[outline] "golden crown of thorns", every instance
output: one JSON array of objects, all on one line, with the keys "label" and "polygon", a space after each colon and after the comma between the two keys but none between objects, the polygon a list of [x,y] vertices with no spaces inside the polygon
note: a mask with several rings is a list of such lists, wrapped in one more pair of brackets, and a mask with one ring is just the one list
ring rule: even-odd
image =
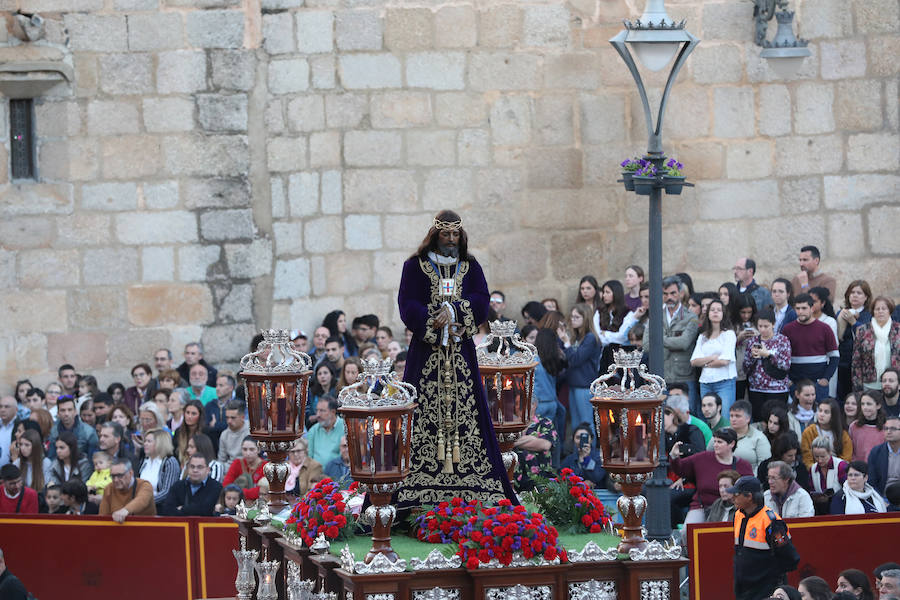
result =
[{"label": "golden crown of thorns", "polygon": [[459,231],[461,228],[461,221],[451,221],[453,222],[438,220],[440,219],[435,218],[433,222],[433,227],[440,231]]}]

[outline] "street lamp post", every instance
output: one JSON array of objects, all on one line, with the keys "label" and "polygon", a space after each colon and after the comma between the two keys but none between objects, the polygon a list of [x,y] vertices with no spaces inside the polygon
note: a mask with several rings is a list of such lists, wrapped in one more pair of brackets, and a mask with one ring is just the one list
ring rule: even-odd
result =
[{"label": "street lamp post", "polygon": [[[648,149],[645,159],[655,166],[657,174],[649,194],[649,269],[651,308],[650,315],[650,346],[649,350],[650,372],[663,377],[662,312],[660,306],[662,295],[662,221],[661,202],[664,183],[662,174],[665,157],[662,146],[662,125],[669,94],[679,71],[700,40],[686,31],[684,21],[677,23],[667,15],[663,0],[648,0],[644,13],[636,22],[625,20],[625,29],[609,41],[622,58],[635,80],[642,103],[648,138]],[[668,463],[664,436],[659,436],[659,461],[652,478],[646,485],[648,508],[646,523],[649,538],[660,540],[670,537],[671,533]],[[660,103],[655,124],[646,90],[639,70],[632,56],[630,46],[643,66],[653,71],[660,71],[676,56],[667,79]]]}]

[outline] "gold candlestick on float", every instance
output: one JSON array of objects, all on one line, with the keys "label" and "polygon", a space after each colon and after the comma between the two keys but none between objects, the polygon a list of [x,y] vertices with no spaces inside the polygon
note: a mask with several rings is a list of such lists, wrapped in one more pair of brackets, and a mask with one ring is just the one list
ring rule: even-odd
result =
[{"label": "gold candlestick on float", "polygon": [[534,346],[522,340],[515,330],[517,324],[513,321],[495,321],[490,324],[491,331],[476,348],[479,369],[487,397],[490,415],[508,476],[512,482],[517,464],[517,457],[512,448],[531,420],[531,403],[534,381],[534,371],[537,365],[537,350]]},{"label": "gold candlestick on float", "polygon": [[[662,394],[666,384],[663,378],[648,372],[641,362],[641,350],[630,353],[620,350],[614,353],[614,364],[609,367],[609,371],[591,383],[592,401],[598,438],[604,461],[603,467],[622,487],[623,495],[616,502],[624,521],[623,538],[617,549],[622,554],[634,548],[643,550],[648,544],[642,533],[642,518],[648,501],[640,493],[643,485],[650,477],[658,462],[658,446],[662,430]],[[636,386],[636,375],[647,383]]]},{"label": "gold candlestick on float", "polygon": [[288,330],[262,330],[263,338],[256,351],[245,355],[241,360],[241,371],[238,376],[244,381],[250,419],[250,433],[267,455],[268,462],[264,468],[264,474],[269,484],[269,509],[272,514],[280,512],[287,504],[284,486],[288,471],[285,459],[292,444],[303,433],[308,384],[312,361],[308,355],[295,349]]},{"label": "gold candlestick on float", "polygon": [[338,396],[339,413],[345,420],[350,462],[351,477],[368,490],[371,504],[364,514],[365,520],[372,525],[373,546],[364,559],[367,564],[378,554],[382,554],[393,563],[399,558],[392,548],[390,530],[397,510],[389,502],[409,473],[413,415],[416,405],[416,390],[412,385],[398,380],[392,370],[392,359],[369,358],[362,363],[363,371],[358,381],[342,389]]}]

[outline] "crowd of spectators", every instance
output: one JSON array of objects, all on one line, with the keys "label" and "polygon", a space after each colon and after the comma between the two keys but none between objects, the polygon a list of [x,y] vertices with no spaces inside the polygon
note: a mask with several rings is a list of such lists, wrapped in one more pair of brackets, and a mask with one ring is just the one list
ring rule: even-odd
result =
[{"label": "crowd of spectators", "polygon": [[[798,273],[760,285],[752,258],[739,258],[733,267],[734,279],[713,291],[694,291],[691,276],[681,272],[662,280],[663,298],[652,302],[643,270],[635,264],[625,270],[622,281],[583,276],[568,305],[552,297],[525,303],[518,324],[521,336],[537,347],[533,421],[516,444],[519,456],[518,489],[526,490],[568,466],[594,487],[614,494],[617,486],[605,475],[596,437],[589,385],[613,360],[613,351],[662,345],[667,394],[664,429],[669,456],[673,524],[732,519],[735,511],[727,490],[742,475],[756,475],[764,484],[766,504],[785,517],[894,511],[900,503],[900,315],[889,297],[874,295],[867,281],[855,280],[847,286],[837,312],[833,306],[837,282],[821,269],[819,249],[806,245],[800,249]],[[249,434],[244,391],[232,372],[208,364],[200,343],[190,343],[178,365],[165,347],[131,369],[132,385],[112,381],[102,392],[96,378],[68,364],[59,367],[57,379],[39,388],[27,380],[18,381],[0,401],[0,512],[100,513],[122,521],[130,514],[191,515],[232,514],[239,500],[254,501],[269,490],[262,470],[267,460]],[[307,434],[290,449],[287,491],[300,496],[325,475],[349,486],[349,461],[344,422],[337,414],[337,392],[358,379],[365,358],[393,358],[395,371],[402,377],[411,330],[398,337],[372,313],[349,319],[336,309],[311,334],[292,332],[293,342],[314,359],[305,422]],[[490,296],[490,319],[508,320],[505,294],[495,289]],[[663,313],[663,339],[651,340],[648,322],[651,311]],[[479,343],[488,331],[485,323],[474,340]]]},{"label": "crowd of spectators", "polygon": [[800,581],[797,588],[787,585],[779,585],[767,600],[900,600],[900,564],[892,561],[880,565],[874,569],[872,581],[863,571],[852,568],[840,572],[834,583],[834,592],[831,584],[823,578],[816,576],[806,577]]}]

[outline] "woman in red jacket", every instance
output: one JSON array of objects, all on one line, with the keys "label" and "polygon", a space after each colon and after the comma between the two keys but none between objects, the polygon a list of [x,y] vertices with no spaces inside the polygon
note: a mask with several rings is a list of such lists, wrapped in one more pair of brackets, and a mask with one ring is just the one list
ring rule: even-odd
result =
[{"label": "woman in red jacket", "polygon": [[[246,436],[241,444],[242,457],[233,461],[223,481],[223,487],[234,483],[243,489],[245,500],[258,500],[262,488],[257,483],[263,478],[263,468],[267,461],[261,459],[257,442],[250,436]],[[264,489],[268,491],[267,484]]]}]

